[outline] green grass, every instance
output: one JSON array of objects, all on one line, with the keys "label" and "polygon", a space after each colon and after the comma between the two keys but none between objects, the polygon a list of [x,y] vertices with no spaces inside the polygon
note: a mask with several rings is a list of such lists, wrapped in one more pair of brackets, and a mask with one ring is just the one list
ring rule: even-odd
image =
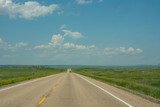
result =
[{"label": "green grass", "polygon": [[37,66],[2,66],[4,67],[0,67],[0,86],[1,86],[13,83],[22,81],[26,80],[30,80],[30,79],[42,77],[50,75],[59,73],[63,71],[63,69],[45,68],[47,67]]},{"label": "green grass", "polygon": [[157,99],[160,99],[160,68],[156,67],[150,67],[152,68],[146,67],[148,68],[142,67],[131,67],[121,68],[116,67],[112,68],[111,67],[109,68],[84,68],[74,69],[75,72],[83,75],[91,77],[95,79],[97,79],[110,84],[119,86],[124,87],[135,92],[137,92],[141,94],[146,95],[153,97]]}]

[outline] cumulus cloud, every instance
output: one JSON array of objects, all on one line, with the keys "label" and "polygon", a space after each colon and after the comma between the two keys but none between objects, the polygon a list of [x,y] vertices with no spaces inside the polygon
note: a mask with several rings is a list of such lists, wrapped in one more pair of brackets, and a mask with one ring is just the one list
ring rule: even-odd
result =
[{"label": "cumulus cloud", "polygon": [[83,37],[82,33],[81,32],[73,31],[69,30],[67,25],[63,24],[62,26],[61,24],[60,30],[62,31],[63,35],[64,36],[68,36],[72,38],[73,39],[79,39]]},{"label": "cumulus cloud", "polygon": [[0,37],[0,48],[2,48],[7,45],[6,41],[5,43]]},{"label": "cumulus cloud", "polygon": [[86,4],[90,4],[94,2],[98,2],[99,3],[103,2],[103,0],[75,0],[77,4],[82,5]]},{"label": "cumulus cloud", "polygon": [[63,44],[64,38],[61,34],[56,34],[58,35],[53,35],[51,40],[51,44],[56,45],[60,45],[62,42]]},{"label": "cumulus cloud", "polygon": [[67,29],[67,25],[65,24],[64,24],[60,26],[60,30],[62,30]]},{"label": "cumulus cloud", "polygon": [[34,49],[47,49],[56,51],[56,50],[60,49],[61,51],[64,50],[64,51],[67,50],[69,51],[74,50],[72,51],[81,50],[85,50],[86,53],[88,51],[90,54],[90,51],[94,53],[92,54],[104,55],[104,54],[109,56],[116,55],[132,55],[142,53],[143,51],[142,49],[130,47],[128,48],[124,47],[112,48],[99,48],[94,45],[89,45],[73,43],[68,41],[69,42],[65,42],[65,38],[67,34],[68,37],[69,35],[74,38],[80,38],[82,35],[78,33],[78,34],[74,32],[72,32],[68,30],[66,30],[66,26],[65,24],[62,28],[62,32],[63,30],[64,34],[57,34],[52,36],[51,41],[47,44],[45,45],[43,44],[35,46]]},{"label": "cumulus cloud", "polygon": [[0,44],[3,42],[1,38],[0,39]]},{"label": "cumulus cloud", "polygon": [[106,55],[112,55],[110,56],[115,55],[125,54],[130,55],[141,53],[143,52],[143,50],[138,48],[129,47],[129,48],[124,47],[120,47],[118,48],[105,48],[104,50]]},{"label": "cumulus cloud", "polygon": [[54,58],[68,57],[68,58],[73,57],[78,57],[82,56],[87,58],[88,57],[92,56],[97,57],[101,56],[105,57],[103,58],[112,56],[131,55],[136,55],[142,53],[143,51],[142,49],[130,47],[128,48],[124,47],[112,48],[108,48],[98,47],[94,45],[80,44],[73,42],[67,41],[65,40],[65,36],[61,34],[53,34],[49,42],[45,44],[43,44],[31,46],[26,43],[22,42],[20,42],[12,44],[5,41],[0,38],[0,50],[2,54],[2,57],[0,54],[0,57],[8,58],[14,54],[18,55],[25,51],[26,54],[30,53],[36,55],[33,57],[43,58],[47,58],[56,60]]},{"label": "cumulus cloud", "polygon": [[16,48],[20,48],[28,46],[28,44],[23,42],[20,42],[16,44],[15,45]]},{"label": "cumulus cloud", "polygon": [[20,3],[16,3],[12,1],[14,0],[0,0],[0,15],[9,15],[9,17],[14,18],[18,17],[21,18],[28,19],[32,19],[36,17],[43,16],[48,15],[46,14],[51,14],[59,8],[60,7],[56,4],[52,4],[47,6],[43,5],[42,5],[36,1],[28,1],[22,4]]},{"label": "cumulus cloud", "polygon": [[93,45],[89,46],[83,45],[79,45],[72,43],[67,43],[63,44],[63,47],[67,49],[88,49],[95,48],[95,46]]},{"label": "cumulus cloud", "polygon": [[15,46],[13,46],[10,44],[9,44],[0,38],[0,49],[9,50],[7,49],[11,49]]},{"label": "cumulus cloud", "polygon": [[80,45],[68,42],[64,43],[64,37],[66,36],[59,34],[55,34],[57,35],[53,35],[51,39],[51,42],[47,43],[49,44],[43,45],[38,45],[33,48],[38,49],[52,49],[56,48],[71,49],[78,49],[76,50],[83,49],[88,49],[95,48],[95,46],[93,45],[90,46],[86,45],[81,45],[80,43]]},{"label": "cumulus cloud", "polygon": [[83,37],[81,33],[79,32],[73,32],[69,30],[63,29],[62,31],[64,32],[64,36],[69,36],[74,39],[78,39]]},{"label": "cumulus cloud", "polygon": [[92,0],[76,0],[77,4],[87,4],[92,3]]},{"label": "cumulus cloud", "polygon": [[53,48],[57,46],[61,46],[62,42],[63,44],[64,38],[61,34],[55,34],[57,35],[53,35],[50,42],[46,45],[38,45],[33,48],[38,49],[49,49]]},{"label": "cumulus cloud", "polygon": [[21,42],[15,44],[11,44],[7,42],[6,42],[0,38],[0,49],[9,50],[13,51],[17,49],[27,47],[29,45],[27,43]]}]

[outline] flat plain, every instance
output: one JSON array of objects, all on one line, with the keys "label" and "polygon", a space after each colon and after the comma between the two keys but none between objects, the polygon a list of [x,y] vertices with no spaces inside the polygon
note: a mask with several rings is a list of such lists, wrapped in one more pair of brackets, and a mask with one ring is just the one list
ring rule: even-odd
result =
[{"label": "flat plain", "polygon": [[[14,66],[9,67],[1,67],[1,80],[2,85],[4,85],[5,81],[13,80],[7,84],[15,83],[17,84],[8,85],[0,87],[0,107],[54,107],[109,107],[159,107],[160,105],[158,102],[155,102],[120,88],[118,87],[124,87],[130,90],[149,96],[145,89],[145,88],[149,90],[148,92],[153,92],[151,90],[155,88],[156,89],[155,93],[158,94],[159,90],[159,86],[157,81],[159,80],[159,68],[134,68],[136,67],[131,68],[107,67],[103,68],[95,67],[76,67],[71,69],[61,68],[49,68],[42,66]],[[143,80],[149,81],[145,83],[139,82]],[[153,97],[159,101],[158,95]],[[141,91],[137,90],[140,89]]]},{"label": "flat plain", "polygon": [[109,67],[85,68],[78,68],[74,69],[75,72],[86,76],[91,77],[98,80],[102,81],[106,83],[111,84],[115,86],[118,86],[123,87],[132,91],[139,94],[154,97],[154,98],[159,100],[160,98],[160,67],[156,66],[152,67],[141,66],[143,67]]},{"label": "flat plain", "polygon": [[28,80],[41,77],[50,75],[59,73],[64,70],[62,69],[49,68],[42,66],[1,66],[0,69],[0,86],[1,86],[14,83],[19,82],[26,80]]}]

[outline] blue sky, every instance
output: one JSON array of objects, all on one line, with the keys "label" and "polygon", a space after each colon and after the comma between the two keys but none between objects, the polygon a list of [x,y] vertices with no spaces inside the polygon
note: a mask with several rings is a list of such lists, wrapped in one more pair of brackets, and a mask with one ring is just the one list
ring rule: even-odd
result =
[{"label": "blue sky", "polygon": [[68,65],[79,65],[135,65],[151,64],[153,65],[160,64],[160,2],[159,0],[89,0],[0,0],[0,64],[25,64],[29,65],[33,64]]}]

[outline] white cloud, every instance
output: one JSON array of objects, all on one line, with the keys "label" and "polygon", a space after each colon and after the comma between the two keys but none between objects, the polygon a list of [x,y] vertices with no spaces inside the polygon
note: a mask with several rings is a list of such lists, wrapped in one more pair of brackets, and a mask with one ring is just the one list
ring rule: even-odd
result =
[{"label": "white cloud", "polygon": [[55,34],[57,35],[53,35],[51,39],[51,43],[50,41],[47,45],[38,45],[33,48],[37,49],[48,49],[53,48],[57,46],[61,46],[62,42],[63,44],[64,38],[61,34]]},{"label": "white cloud", "polygon": [[60,26],[60,30],[62,30],[67,29],[67,25],[65,24],[64,24]]},{"label": "white cloud", "polygon": [[0,37],[0,48],[4,46],[6,44]]},{"label": "white cloud", "polygon": [[92,49],[96,47],[93,45],[90,46],[86,45],[81,45],[80,43],[80,45],[68,42],[64,43],[65,35],[57,34],[55,35],[53,35],[51,39],[51,43],[50,41],[48,44],[44,45],[45,44],[35,46],[34,49],[53,49],[58,48],[56,49],[60,48],[63,49],[61,48],[66,49]]},{"label": "white cloud", "polygon": [[57,35],[53,35],[51,41],[52,44],[55,45],[60,45],[62,42],[63,44],[64,38],[62,35],[58,34]]},{"label": "white cloud", "polygon": [[5,15],[9,15],[9,17],[14,18],[18,17],[21,18],[28,19],[32,19],[36,17],[43,16],[48,15],[46,14],[51,14],[59,8],[59,6],[55,4],[52,4],[47,6],[39,4],[37,1],[28,1],[22,4],[13,2],[12,0],[0,0],[0,15],[5,14]]},{"label": "white cloud", "polygon": [[6,50],[15,51],[17,49],[21,49],[19,48],[24,49],[26,49],[28,45],[27,43],[21,42],[13,44],[11,44],[7,42],[3,41],[0,37],[0,49]]},{"label": "white cloud", "polygon": [[126,54],[131,55],[141,53],[144,51],[142,49],[130,47],[128,48],[122,47],[118,47],[120,48],[105,48],[104,50],[106,55],[112,55],[110,56],[115,55]]},{"label": "white cloud", "polygon": [[1,38],[0,39],[0,44],[3,42]]},{"label": "white cloud", "polygon": [[35,49],[48,49],[52,47],[49,45],[38,45],[33,48]]},{"label": "white cloud", "polygon": [[93,45],[89,46],[83,45],[79,45],[72,43],[67,43],[63,44],[63,47],[67,49],[88,49],[95,48],[95,46]]},{"label": "white cloud", "polygon": [[114,57],[112,56],[115,56],[125,58],[129,58],[132,56],[130,55],[136,56],[141,53],[143,52],[143,50],[138,48],[129,47],[129,48],[124,47],[112,48],[108,48],[98,47],[94,45],[80,44],[74,42],[66,41],[64,36],[60,34],[55,34],[57,35],[52,35],[51,39],[45,44],[36,45],[32,46],[27,44],[23,42],[15,43],[13,44],[6,42],[0,38],[0,57],[5,59],[16,58],[21,58],[18,56],[25,56],[24,58],[28,59],[27,56],[30,57],[31,57],[35,60],[40,61],[53,61],[56,63],[59,61],[66,61],[74,59],[82,59],[87,60],[87,59],[92,62],[92,58],[96,58],[100,59],[96,61],[105,60],[107,60]]},{"label": "white cloud", "polygon": [[18,42],[20,43],[15,44],[15,48],[20,48],[28,46],[28,44],[23,42]]},{"label": "white cloud", "polygon": [[90,4],[94,2],[98,2],[99,3],[103,2],[103,0],[75,0],[77,4],[83,5],[86,4]]},{"label": "white cloud", "polygon": [[104,54],[109,56],[116,55],[132,55],[142,53],[143,51],[142,49],[130,47],[128,48],[124,47],[112,48],[98,48],[94,45],[90,45],[80,44],[69,42],[64,42],[65,36],[67,35],[71,35],[75,38],[78,38],[72,35],[76,35],[76,33],[74,33],[68,30],[63,29],[67,27],[66,26],[65,24],[63,27],[62,25],[62,31],[65,33],[61,35],[62,34],[57,34],[52,36],[51,41],[50,43],[49,41],[49,43],[45,45],[43,44],[35,46],[35,49],[45,49],[54,51],[58,51],[61,50],[61,53],[63,51],[67,53],[70,51],[79,52],[78,50],[85,50],[85,53],[90,53],[91,55],[91,51],[93,55],[104,55]]},{"label": "white cloud", "polygon": [[79,32],[73,32],[69,30],[64,29],[62,30],[64,34],[64,36],[69,36],[74,39],[78,39],[83,37],[83,35]]},{"label": "white cloud", "polygon": [[64,24],[62,26],[61,24],[60,30],[64,33],[63,36],[69,36],[73,39],[79,39],[83,37],[82,33],[75,31],[77,32],[74,32],[70,30],[68,30],[68,26]]},{"label": "white cloud", "polygon": [[11,46],[12,48],[12,46],[0,38],[0,49],[2,49],[6,50],[10,48]]},{"label": "white cloud", "polygon": [[92,0],[76,0],[77,4],[87,4],[92,3]]}]

